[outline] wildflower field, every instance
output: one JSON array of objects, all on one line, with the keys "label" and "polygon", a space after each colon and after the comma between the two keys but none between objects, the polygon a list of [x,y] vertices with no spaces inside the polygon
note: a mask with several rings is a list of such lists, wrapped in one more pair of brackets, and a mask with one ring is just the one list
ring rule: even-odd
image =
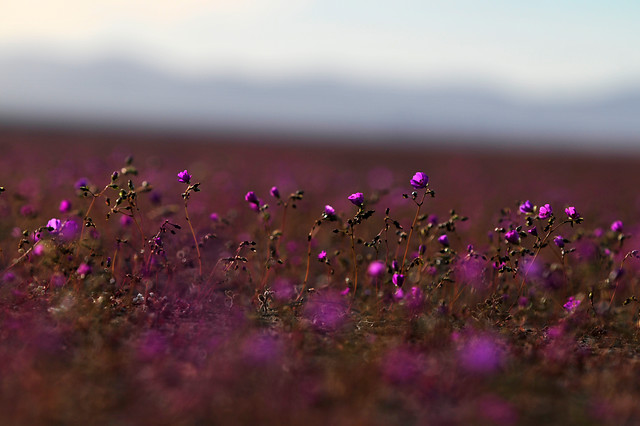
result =
[{"label": "wildflower field", "polygon": [[638,189],[640,158],[526,151],[477,151],[424,148],[340,147],[338,142],[318,141],[311,148],[292,140],[262,140],[108,133],[4,130],[0,131],[0,419],[1,425],[68,424],[123,425],[267,424],[344,425],[439,425],[640,424],[639,302],[640,196]]}]

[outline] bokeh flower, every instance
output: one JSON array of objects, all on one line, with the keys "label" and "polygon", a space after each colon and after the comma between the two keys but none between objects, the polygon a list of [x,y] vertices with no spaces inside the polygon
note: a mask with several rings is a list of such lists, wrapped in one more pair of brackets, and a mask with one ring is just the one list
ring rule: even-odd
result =
[{"label": "bokeh flower", "polygon": [[582,302],[572,296],[568,298],[567,302],[563,305],[564,309],[571,313],[575,311],[581,303]]},{"label": "bokeh flower", "polygon": [[446,234],[444,234],[439,237],[438,238],[439,243],[446,247],[448,247],[450,244],[448,237]]},{"label": "bokeh flower", "polygon": [[59,211],[62,213],[66,213],[70,211],[72,207],[72,205],[70,201],[66,199],[63,199],[60,203],[59,207]]},{"label": "bokeh flower", "polygon": [[616,220],[611,224],[610,229],[614,232],[622,232],[623,230],[623,222],[619,220]]},{"label": "bokeh flower", "polygon": [[62,226],[62,222],[58,219],[57,218],[53,218],[48,221],[46,226],[50,229],[49,230],[50,234],[56,234],[60,231]]},{"label": "bokeh flower", "polygon": [[367,271],[368,274],[373,277],[379,277],[383,275],[385,273],[386,269],[386,265],[382,261],[376,260],[369,264]]},{"label": "bokeh flower", "polygon": [[278,199],[280,198],[280,194],[278,189],[276,186],[272,186],[270,190],[270,192],[271,196]]},{"label": "bokeh flower", "polygon": [[91,273],[91,266],[86,263],[82,263],[76,270],[77,274],[83,277]]}]

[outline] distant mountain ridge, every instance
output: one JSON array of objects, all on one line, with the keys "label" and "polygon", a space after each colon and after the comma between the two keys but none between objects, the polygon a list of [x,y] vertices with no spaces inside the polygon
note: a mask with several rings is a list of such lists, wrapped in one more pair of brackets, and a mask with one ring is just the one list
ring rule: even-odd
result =
[{"label": "distant mountain ridge", "polygon": [[266,129],[317,132],[327,131],[360,134],[419,135],[436,133],[457,135],[551,137],[606,141],[630,146],[640,141],[640,90],[632,89],[607,94],[587,101],[545,102],[524,101],[487,87],[423,87],[414,89],[389,85],[358,84],[344,80],[315,78],[274,81],[261,81],[227,75],[216,75],[194,78],[171,74],[130,60],[115,58],[78,63],[35,57],[0,54],[0,118],[7,120],[48,120],[69,123],[90,123],[132,126],[159,126],[178,129]]}]

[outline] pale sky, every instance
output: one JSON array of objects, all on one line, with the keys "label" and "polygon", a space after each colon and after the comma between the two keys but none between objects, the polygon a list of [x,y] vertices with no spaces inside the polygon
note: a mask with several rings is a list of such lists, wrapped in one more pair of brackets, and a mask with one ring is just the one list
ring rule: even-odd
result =
[{"label": "pale sky", "polygon": [[184,73],[230,72],[265,78],[284,78],[309,75],[411,84],[428,84],[435,81],[483,82],[531,96],[552,96],[558,94],[582,94],[640,82],[640,0],[541,0],[535,1],[503,0],[185,0],[0,0],[0,51],[27,46],[71,58],[98,58],[104,55],[123,55]]}]

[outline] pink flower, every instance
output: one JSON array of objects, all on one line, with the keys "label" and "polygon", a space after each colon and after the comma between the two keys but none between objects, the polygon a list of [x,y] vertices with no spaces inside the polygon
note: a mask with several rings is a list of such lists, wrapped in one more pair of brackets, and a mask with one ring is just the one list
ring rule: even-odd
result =
[{"label": "pink flower", "polygon": [[539,218],[541,219],[545,219],[551,216],[553,212],[551,206],[547,203],[539,208]]}]

